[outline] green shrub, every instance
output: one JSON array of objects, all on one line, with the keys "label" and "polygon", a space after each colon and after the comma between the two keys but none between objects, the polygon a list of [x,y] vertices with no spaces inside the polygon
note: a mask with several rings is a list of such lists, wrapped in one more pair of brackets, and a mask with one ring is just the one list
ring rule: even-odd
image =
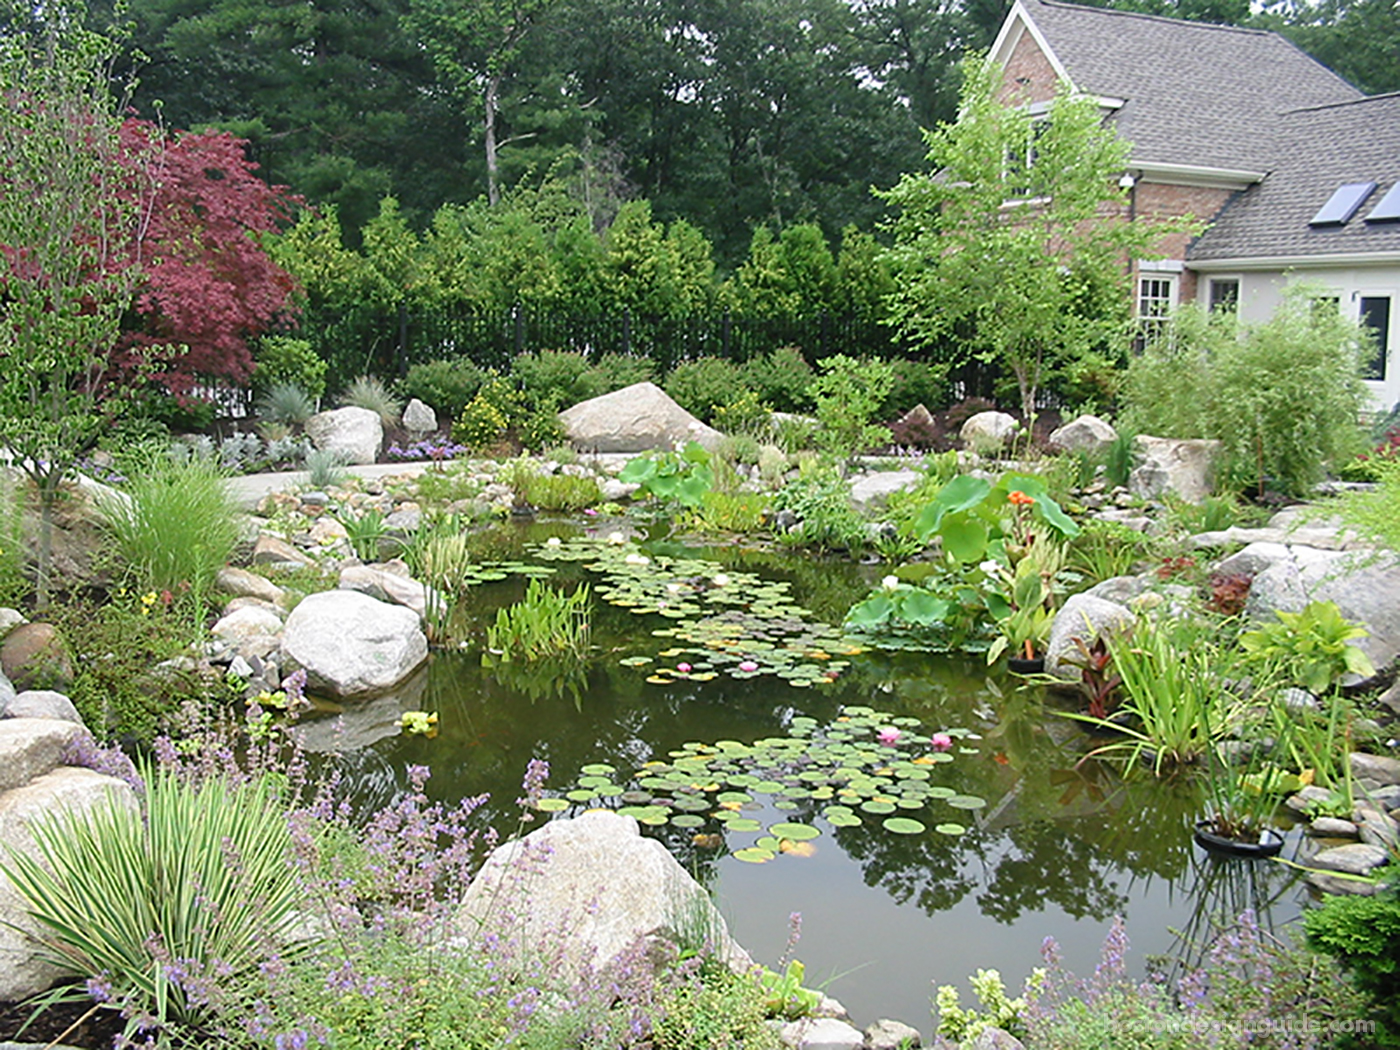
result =
[{"label": "green shrub", "polygon": [[0,468],[0,605],[9,606],[17,603],[27,588],[23,577],[24,555],[21,526],[23,509],[22,496],[22,486],[16,474],[6,468]]},{"label": "green shrub", "polygon": [[546,350],[518,355],[512,364],[512,373],[528,403],[556,410],[566,408],[597,395],[599,376],[590,364],[586,355],[577,352]]},{"label": "green shrub", "polygon": [[252,382],[255,390],[266,391],[279,384],[292,385],[306,392],[313,401],[320,399],[325,392],[328,363],[317,354],[309,341],[283,335],[269,335],[262,338],[257,345]]},{"label": "green shrub", "polygon": [[947,365],[909,359],[894,359],[888,363],[891,369],[892,385],[875,414],[875,418],[887,421],[894,420],[921,404],[932,412],[947,402],[949,393],[947,377],[949,369]]},{"label": "green shrub", "polygon": [[452,437],[474,451],[482,451],[499,443],[505,436],[509,426],[509,421],[519,410],[518,398],[507,382],[499,377],[492,376],[485,381],[469,404],[464,408],[453,426]]},{"label": "green shrub", "polygon": [[1117,522],[1088,519],[1080,525],[1080,534],[1068,542],[1067,564],[1070,569],[1083,574],[1085,588],[1107,579],[1133,574],[1150,555],[1150,542],[1143,533]]},{"label": "green shrub", "polygon": [[864,520],[851,503],[849,486],[837,468],[825,464],[802,470],[799,476],[774,494],[773,505],[775,510],[792,512],[798,520],[795,530],[782,535],[784,542],[821,549],[859,551],[865,547],[868,536]]},{"label": "green shrub", "polygon": [[305,390],[295,384],[278,382],[265,390],[258,399],[255,407],[259,417],[267,422],[289,426],[301,426],[315,413],[314,400]]},{"label": "green shrub", "polygon": [[1321,908],[1307,912],[1303,919],[1308,946],[1333,956],[1350,975],[1357,988],[1369,998],[1377,1028],[1370,1045],[1386,1048],[1400,1047],[1400,895],[1394,889],[1374,896],[1334,896],[1327,899]]},{"label": "green shrub", "polygon": [[[153,1025],[161,1038],[198,1045],[201,1029],[215,1018],[211,1004],[196,991],[203,983],[230,988],[257,975],[262,964],[275,957],[289,961],[306,944],[300,887],[291,866],[293,847],[286,816],[266,778],[237,786],[214,778],[197,786],[162,773],[147,776],[145,814],[117,804],[60,812],[30,825],[40,856],[8,850],[2,867],[47,935],[41,952],[68,977],[100,980],[112,1001],[129,1017],[126,1035],[135,1036],[143,1024]],[[68,1001],[92,1001],[86,985],[75,984]]]},{"label": "green shrub", "polygon": [[555,408],[549,404],[541,404],[530,411],[516,427],[516,435],[522,447],[535,452],[541,452],[546,449],[561,444],[566,438],[564,427]]},{"label": "green shrub", "polygon": [[598,395],[604,394],[639,383],[654,380],[656,371],[655,364],[650,358],[631,354],[610,353],[601,355],[593,367],[595,378],[593,382]]},{"label": "green shrub", "polygon": [[1123,390],[1125,426],[1132,432],[1179,438],[1216,438],[1224,444],[1222,475],[1262,493],[1267,486],[1292,495],[1306,495],[1329,467],[1346,462],[1360,447],[1357,420],[1369,397],[1360,378],[1361,331],[1332,309],[1318,309],[1312,299],[1315,289],[1295,285],[1270,321],[1254,326],[1239,325],[1232,315],[1205,315],[1194,309],[1183,310],[1163,334],[1130,363]]},{"label": "green shrub", "polygon": [[811,408],[810,386],[815,373],[798,347],[782,347],[751,359],[742,367],[742,382],[756,393],[757,399],[772,406],[775,410],[790,413],[807,411]]},{"label": "green shrub", "polygon": [[223,473],[209,463],[192,457],[181,462],[162,457],[132,479],[126,490],[127,499],[113,497],[102,501],[101,512],[121,555],[142,590],[192,591],[196,596],[209,594],[218,571],[226,564],[238,539],[235,510]]},{"label": "green shrub", "polygon": [[407,374],[398,384],[398,392],[405,399],[417,398],[443,416],[455,419],[473,399],[482,385],[492,374],[466,359],[440,360],[412,365]]},{"label": "green shrub", "polygon": [[704,422],[711,422],[717,408],[730,403],[744,388],[742,373],[738,365],[724,358],[702,358],[698,360],[683,362],[675,367],[667,378],[664,389],[679,405]]},{"label": "green shrub", "polygon": [[765,432],[769,429],[772,413],[753,390],[741,388],[734,392],[733,396],[714,410],[711,422],[715,428],[727,434],[749,434]]},{"label": "green shrub", "polygon": [[404,403],[392,394],[382,380],[375,377],[362,375],[353,380],[340,397],[343,405],[364,408],[377,414],[385,428],[398,426]]},{"label": "green shrub", "polygon": [[848,458],[861,451],[888,444],[892,437],[887,427],[871,424],[893,385],[893,369],[888,363],[870,360],[858,360],[842,355],[835,355],[820,362],[821,373],[811,386],[816,415],[820,425],[816,438],[821,447],[842,458]]},{"label": "green shrub", "polygon": [[750,976],[734,974],[724,967],[710,967],[702,976],[665,987],[657,1002],[657,1016],[653,1024],[651,1044],[657,1050],[778,1050],[782,1045],[777,1029],[770,1025],[762,991]]}]

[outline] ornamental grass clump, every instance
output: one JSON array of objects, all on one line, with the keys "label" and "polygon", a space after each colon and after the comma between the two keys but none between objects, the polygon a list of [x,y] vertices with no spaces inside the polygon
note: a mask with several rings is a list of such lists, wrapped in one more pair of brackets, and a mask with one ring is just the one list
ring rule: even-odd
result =
[{"label": "ornamental grass clump", "polygon": [[533,660],[551,656],[582,656],[586,652],[589,636],[588,609],[591,591],[585,583],[567,595],[532,578],[522,601],[498,611],[495,623],[487,628],[487,649],[502,660]]},{"label": "ornamental grass clump", "polygon": [[228,492],[224,473],[211,463],[192,457],[183,460],[157,459],[133,477],[126,490],[126,496],[105,497],[99,506],[109,532],[141,589],[208,594],[220,569],[226,564],[238,540],[234,503]]}]

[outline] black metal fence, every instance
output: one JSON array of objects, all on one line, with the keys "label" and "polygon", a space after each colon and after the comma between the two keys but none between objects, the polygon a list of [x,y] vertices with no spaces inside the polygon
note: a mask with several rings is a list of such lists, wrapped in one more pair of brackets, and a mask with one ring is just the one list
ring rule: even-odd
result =
[{"label": "black metal fence", "polygon": [[824,314],[805,318],[742,318],[728,313],[679,317],[645,316],[626,311],[613,315],[571,316],[519,307],[498,312],[450,308],[404,308],[389,310],[358,307],[344,310],[316,309],[305,314],[298,335],[309,340],[330,363],[329,383],[342,385],[359,374],[403,375],[412,364],[438,359],[468,358],[478,365],[506,369],[517,354],[547,350],[577,351],[592,357],[614,353],[649,357],[662,374],[681,361],[714,356],[740,361],[786,346],[797,346],[813,363],[836,353],[884,358],[914,355],[917,351],[889,327],[870,320]]}]

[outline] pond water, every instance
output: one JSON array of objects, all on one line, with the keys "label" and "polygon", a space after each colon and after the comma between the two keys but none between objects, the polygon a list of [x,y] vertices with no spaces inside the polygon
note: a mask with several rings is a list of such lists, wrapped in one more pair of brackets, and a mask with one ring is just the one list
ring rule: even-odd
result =
[{"label": "pond water", "polygon": [[[1090,974],[1113,916],[1125,915],[1137,965],[1149,954],[1181,954],[1182,940],[1209,920],[1253,907],[1276,927],[1295,918],[1307,896],[1288,866],[1208,859],[1189,840],[1201,801],[1190,785],[1143,780],[1125,784],[1099,762],[1080,763],[1088,747],[1074,723],[1058,715],[1054,701],[1008,677],[988,674],[979,659],[869,651],[849,656],[834,680],[720,673],[709,681],[655,674],[677,640],[651,633],[675,626],[676,619],[593,600],[593,656],[583,668],[483,666],[480,638],[498,607],[521,597],[523,581],[516,577],[478,584],[457,628],[466,650],[435,652],[414,705],[440,715],[437,737],[395,736],[357,755],[359,792],[384,797],[401,788],[410,763],[431,766],[430,794],[443,799],[490,793],[482,818],[505,833],[517,827],[521,776],[532,757],[550,762],[549,794],[563,797],[587,766],[612,766],[618,787],[634,789],[643,764],[702,754],[696,746],[726,740],[739,756],[758,754],[768,738],[841,736],[848,710],[874,709],[881,725],[904,719],[897,758],[909,772],[934,731],[966,729],[943,760],[916,774],[945,797],[918,797],[893,813],[919,819],[925,829],[909,835],[886,831],[881,815],[856,812],[861,821],[833,827],[819,799],[753,790],[736,814],[762,830],[724,833],[722,825],[645,827],[712,891],[736,938],[759,962],[776,965],[790,937],[789,915],[801,913],[801,936],[794,955],[806,964],[808,985],[827,985],[860,1025],[891,1016],[929,1032],[932,985],[955,982],[969,999],[967,977],[978,968],[998,968],[1013,987],[1038,963],[1043,938],[1055,936],[1071,969]],[[882,569],[733,548],[694,551],[744,580],[788,581],[791,595],[817,621],[836,623]],[[800,850],[754,864],[734,857],[777,823],[795,820],[821,831]],[[498,531],[490,557],[529,559],[520,546],[576,531],[559,525]],[[560,581],[600,579],[575,561],[558,566]],[[674,546],[643,543],[639,549],[653,559],[686,554]],[[948,793],[985,801],[979,809],[949,808]]]}]

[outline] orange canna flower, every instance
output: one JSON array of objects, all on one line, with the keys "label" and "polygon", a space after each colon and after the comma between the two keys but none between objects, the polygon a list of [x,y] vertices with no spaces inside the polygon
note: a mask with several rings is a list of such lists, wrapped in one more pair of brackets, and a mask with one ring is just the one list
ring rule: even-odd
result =
[{"label": "orange canna flower", "polygon": [[1018,490],[1010,492],[1007,498],[1010,503],[1017,506],[1027,506],[1032,505],[1036,502],[1034,498]]}]

